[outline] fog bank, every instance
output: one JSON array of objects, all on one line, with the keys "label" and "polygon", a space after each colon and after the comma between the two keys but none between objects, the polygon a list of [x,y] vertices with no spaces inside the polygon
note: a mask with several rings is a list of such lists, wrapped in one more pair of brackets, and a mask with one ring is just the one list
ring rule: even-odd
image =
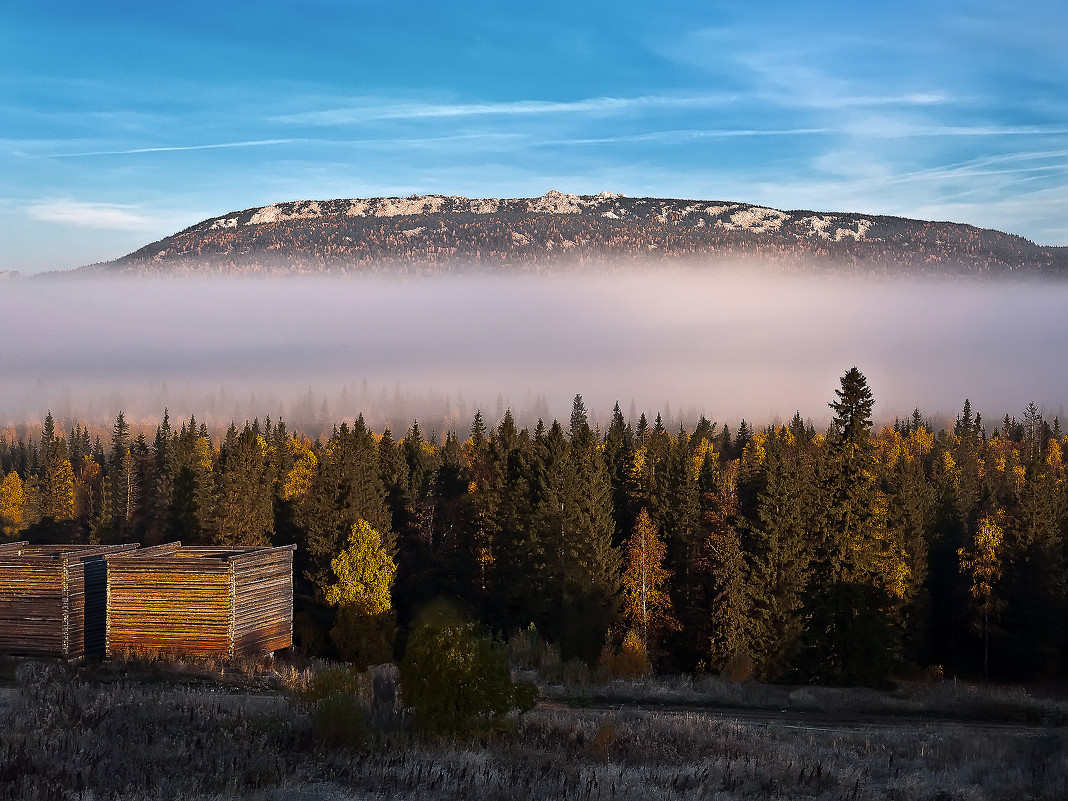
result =
[{"label": "fog bank", "polygon": [[1068,399],[1068,380],[1059,358],[1068,344],[1068,284],[1054,284],[783,277],[721,271],[715,274],[672,273],[506,277],[471,276],[393,280],[357,278],[235,278],[28,280],[0,282],[0,424],[21,423],[53,411],[57,419],[108,422],[121,409],[134,421],[158,419],[166,405],[175,419],[194,414],[212,424],[272,415],[298,427],[364,414],[373,425],[403,428],[415,418],[431,431],[451,427],[465,433],[477,408],[492,422],[509,405],[524,420],[568,416],[574,394],[581,393],[596,422],[606,422],[616,401],[627,415],[663,413],[670,425],[703,415],[735,425],[741,417],[758,424],[791,417],[796,409],[822,429],[839,377],[854,364],[866,374],[876,399],[875,416],[883,422],[919,409],[930,417],[953,416],[968,397],[991,425],[1034,400],[1051,419]]}]

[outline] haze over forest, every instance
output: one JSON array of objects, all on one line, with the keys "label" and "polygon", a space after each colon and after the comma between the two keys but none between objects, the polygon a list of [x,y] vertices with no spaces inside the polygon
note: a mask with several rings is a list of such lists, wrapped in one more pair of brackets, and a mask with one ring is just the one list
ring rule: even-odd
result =
[{"label": "haze over forest", "polygon": [[0,339],[5,381],[0,385],[0,424],[39,420],[45,415],[108,424],[121,409],[131,421],[157,421],[166,406],[177,420],[192,414],[219,426],[267,415],[313,431],[319,422],[364,414],[371,425],[389,424],[402,431],[416,418],[427,431],[465,431],[479,408],[491,422],[510,406],[524,424],[567,417],[574,394],[582,393],[595,423],[605,424],[616,401],[628,416],[663,414],[666,424],[691,423],[700,414],[735,425],[741,417],[756,425],[790,418],[797,409],[820,430],[829,420],[827,405],[841,371],[855,364],[867,374],[876,399],[875,418],[886,423],[917,408],[933,420],[952,419],[966,399],[992,423],[1034,401],[1050,420],[1061,412],[1068,386],[1058,358],[1068,344],[1061,319],[1068,302],[1068,285],[1024,281],[967,283],[928,279],[853,279],[759,274],[750,266],[699,275],[687,272],[621,272],[584,275],[513,277],[458,276],[401,280],[344,278],[67,280],[8,282],[0,296],[0,312],[11,335]]}]

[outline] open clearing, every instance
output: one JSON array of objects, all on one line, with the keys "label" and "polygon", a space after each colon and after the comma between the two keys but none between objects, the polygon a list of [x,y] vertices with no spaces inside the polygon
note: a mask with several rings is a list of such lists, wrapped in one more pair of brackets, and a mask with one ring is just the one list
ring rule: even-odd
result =
[{"label": "open clearing", "polygon": [[[892,799],[896,801],[968,801],[1040,799],[1060,801],[1068,796],[1068,731],[1058,717],[1061,702],[1039,702],[1013,690],[991,707],[1002,711],[986,720],[952,711],[954,697],[977,702],[961,688],[939,705],[927,698],[928,711],[887,712],[865,691],[723,687],[722,692],[761,692],[767,701],[794,696],[794,708],[726,708],[712,697],[719,685],[706,685],[703,701],[645,686],[608,687],[592,698],[573,689],[546,687],[543,703],[505,730],[462,741],[429,741],[416,735],[398,703],[386,708],[373,698],[362,699],[372,726],[347,745],[308,707],[283,690],[248,689],[186,677],[115,672],[99,676],[57,664],[19,664],[16,683],[0,692],[0,799],[248,799],[268,801],[337,801],[376,798],[427,799]],[[908,698],[885,695],[884,708],[919,703]],[[567,695],[584,703],[586,707],[567,705]]]}]

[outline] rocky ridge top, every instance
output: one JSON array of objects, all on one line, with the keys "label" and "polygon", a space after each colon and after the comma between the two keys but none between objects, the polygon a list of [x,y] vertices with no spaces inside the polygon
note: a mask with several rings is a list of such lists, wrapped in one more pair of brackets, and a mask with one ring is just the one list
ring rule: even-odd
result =
[{"label": "rocky ridge top", "polygon": [[869,273],[931,272],[944,273],[1068,272],[1068,248],[1043,248],[1015,235],[960,224],[841,212],[787,211],[739,202],[630,197],[609,192],[587,196],[552,191],[535,198],[473,198],[437,194],[390,197],[290,201],[237,211],[211,218],[115,261],[90,269],[129,272],[271,272],[441,273],[473,269],[552,270],[598,266],[686,264],[750,261],[791,269],[829,269]]}]

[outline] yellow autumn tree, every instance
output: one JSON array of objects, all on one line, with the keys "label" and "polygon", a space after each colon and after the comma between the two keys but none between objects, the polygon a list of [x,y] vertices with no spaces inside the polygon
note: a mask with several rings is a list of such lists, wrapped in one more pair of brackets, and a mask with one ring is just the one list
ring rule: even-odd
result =
[{"label": "yellow autumn tree", "polygon": [[74,519],[76,512],[75,479],[70,461],[66,458],[58,458],[51,467],[49,474],[49,485],[47,489],[47,507],[44,511],[45,516],[50,517],[56,521],[66,521]]},{"label": "yellow autumn tree", "polygon": [[287,501],[298,500],[306,496],[309,492],[318,470],[318,460],[310,444],[305,440],[293,438],[288,441],[287,446],[292,463],[292,467],[283,478],[281,492],[282,499]]},{"label": "yellow autumn tree", "polygon": [[84,459],[82,468],[76,482],[76,517],[83,522],[86,527],[92,522],[100,505],[100,499],[102,488],[103,475],[99,465],[91,455],[87,455]]},{"label": "yellow autumn tree", "polygon": [[985,516],[980,521],[970,549],[958,549],[962,573],[970,580],[969,592],[972,609],[976,617],[975,624],[984,640],[984,673],[989,678],[989,621],[1000,612],[1003,603],[995,594],[995,586],[1002,576],[1003,531],[995,517]]},{"label": "yellow autumn tree", "polygon": [[325,589],[325,599],[337,612],[335,625],[329,633],[342,658],[362,666],[388,661],[392,656],[392,647],[396,626],[392,611],[391,594],[397,566],[382,537],[367,521],[361,519],[352,527],[345,549],[330,563],[337,581]]},{"label": "yellow autumn tree", "polygon": [[24,528],[26,499],[22,480],[16,472],[12,471],[0,483],[0,532],[6,537],[12,537]]},{"label": "yellow autumn tree", "polygon": [[627,561],[623,581],[623,616],[637,633],[646,652],[663,632],[677,628],[678,624],[674,617],[671,599],[666,589],[669,573],[663,566],[666,551],[666,547],[646,509],[641,509],[634,530],[627,544]]}]

